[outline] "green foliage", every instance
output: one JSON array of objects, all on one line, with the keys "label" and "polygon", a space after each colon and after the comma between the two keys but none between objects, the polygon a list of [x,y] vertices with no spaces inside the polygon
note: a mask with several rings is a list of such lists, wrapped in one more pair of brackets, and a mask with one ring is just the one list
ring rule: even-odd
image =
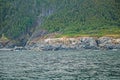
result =
[{"label": "green foliage", "polygon": [[56,0],[0,0],[0,35],[2,35],[2,33],[5,33],[6,36],[13,39],[16,39],[22,36],[23,35],[25,35],[30,32],[31,28],[34,28],[37,24],[37,18],[41,13],[46,11],[48,9],[46,8],[51,8],[52,4],[54,4]]},{"label": "green foliage", "polygon": [[[26,35],[31,32],[31,29],[36,28],[34,27],[39,26],[39,29],[44,29],[49,31],[50,32],[60,32],[64,34],[62,35],[73,35],[71,36],[80,35],[97,35],[99,36],[107,34],[120,34],[120,1],[118,0],[0,0],[0,34],[1,36],[3,32],[8,38],[16,39],[22,36]],[[37,21],[38,17],[40,17],[44,18],[43,22],[41,26],[38,25]],[[50,10],[53,10],[54,12],[53,14],[49,16],[44,16],[48,14]]]},{"label": "green foliage", "polygon": [[120,34],[120,8],[120,4],[118,0],[114,1],[115,0],[62,0],[61,3],[62,3],[58,9],[59,9],[59,11],[52,15],[47,18],[46,18],[45,22],[41,27],[44,29],[48,30],[50,32],[55,32],[57,31],[63,33],[63,35],[75,35],[79,34],[81,35],[83,34],[95,36],[103,36],[109,34]]},{"label": "green foliage", "polygon": [[8,41],[9,40],[3,33],[2,36],[0,39],[0,41]]},{"label": "green foliage", "polygon": [[33,13],[31,11],[30,13],[30,8],[32,4],[32,2],[30,2],[30,3],[26,5],[27,0],[24,0],[24,3],[23,0],[0,0],[1,5],[0,6],[0,12],[1,10],[0,16],[1,18],[0,23],[1,21],[0,26],[0,34],[5,33],[5,35],[9,37],[10,38],[18,38],[18,36],[20,36],[22,34],[26,33],[26,30],[30,28],[31,27],[32,27],[34,20],[35,17]]}]

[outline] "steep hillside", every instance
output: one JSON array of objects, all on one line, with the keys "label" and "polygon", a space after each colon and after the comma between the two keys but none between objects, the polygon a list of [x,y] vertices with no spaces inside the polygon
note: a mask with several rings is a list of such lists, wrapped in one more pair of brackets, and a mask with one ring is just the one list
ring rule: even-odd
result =
[{"label": "steep hillside", "polygon": [[35,30],[36,26],[40,25],[40,22],[41,24],[43,19],[46,15],[47,16],[52,13],[55,8],[54,3],[55,5],[56,0],[49,0],[51,1],[47,0],[0,0],[0,35],[1,37],[3,33],[6,37],[7,37],[12,40],[16,40],[19,44],[19,42],[23,44],[23,43],[27,43],[26,42],[30,37]]},{"label": "steep hillside", "polygon": [[25,43],[36,30],[44,30],[50,32],[50,33],[57,32],[61,33],[63,37],[64,36],[73,36],[86,35],[95,36],[114,35],[119,35],[120,33],[120,1],[118,0],[0,0],[0,37],[3,33],[7,38],[14,40],[15,40],[21,43],[21,42]]},{"label": "steep hillside", "polygon": [[42,26],[43,29],[46,29],[51,32],[55,32],[57,31],[63,33],[63,34],[68,36],[83,35],[100,36],[116,34],[120,34],[120,1],[118,0],[63,0],[63,2],[59,11],[52,15],[47,18],[45,22]]}]

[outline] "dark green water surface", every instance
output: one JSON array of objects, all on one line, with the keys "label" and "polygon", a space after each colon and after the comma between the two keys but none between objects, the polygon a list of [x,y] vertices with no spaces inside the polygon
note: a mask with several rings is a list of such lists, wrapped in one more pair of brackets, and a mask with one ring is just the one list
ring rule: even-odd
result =
[{"label": "dark green water surface", "polygon": [[110,50],[106,51],[94,50],[82,50],[80,51],[40,51],[42,52],[36,51],[0,51],[0,80],[120,80],[120,50]]}]

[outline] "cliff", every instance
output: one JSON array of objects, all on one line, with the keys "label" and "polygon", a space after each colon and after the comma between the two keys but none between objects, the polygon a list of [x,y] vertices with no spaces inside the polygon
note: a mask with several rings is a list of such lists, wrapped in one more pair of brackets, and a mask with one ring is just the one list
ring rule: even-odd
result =
[{"label": "cliff", "polygon": [[0,0],[0,9],[1,13],[0,18],[0,38],[4,32],[6,37],[14,41],[16,41],[16,44],[19,45],[24,46],[28,40],[33,38],[37,36],[36,33],[39,34],[39,32],[44,30],[48,32],[49,33],[59,32],[62,33],[63,37],[65,35],[72,37],[72,36],[81,35],[100,36],[109,35],[119,35],[120,33],[120,1],[118,0]]},{"label": "cliff", "polygon": [[37,40],[33,40],[26,45],[26,48],[32,50],[39,50],[37,51],[41,50],[39,51],[44,50],[46,51],[51,50],[74,50],[89,49],[96,49],[94,50],[99,49],[108,49],[106,50],[111,49],[120,49],[120,38],[115,39],[111,37],[102,37],[98,38],[94,37],[78,37],[76,38],[50,38],[40,39],[36,41]]}]

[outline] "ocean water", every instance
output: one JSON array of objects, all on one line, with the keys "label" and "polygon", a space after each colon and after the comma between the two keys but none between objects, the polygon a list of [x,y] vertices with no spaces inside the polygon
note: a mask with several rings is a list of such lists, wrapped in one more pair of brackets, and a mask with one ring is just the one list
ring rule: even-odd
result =
[{"label": "ocean water", "polygon": [[120,80],[120,50],[88,50],[74,51],[70,50],[70,51],[31,51],[0,51],[0,80]]}]

